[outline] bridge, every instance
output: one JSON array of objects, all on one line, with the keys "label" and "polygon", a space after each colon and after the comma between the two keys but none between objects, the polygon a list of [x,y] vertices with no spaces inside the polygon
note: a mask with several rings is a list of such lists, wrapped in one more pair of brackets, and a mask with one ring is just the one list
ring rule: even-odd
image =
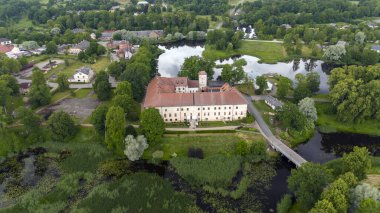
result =
[{"label": "bridge", "polygon": [[298,167],[307,162],[306,160],[293,150],[286,145],[274,135],[264,120],[261,114],[252,103],[252,98],[250,97],[246,97],[248,106],[248,112],[255,117],[263,135],[266,139],[273,149],[279,152],[283,155],[290,161],[292,162]]}]

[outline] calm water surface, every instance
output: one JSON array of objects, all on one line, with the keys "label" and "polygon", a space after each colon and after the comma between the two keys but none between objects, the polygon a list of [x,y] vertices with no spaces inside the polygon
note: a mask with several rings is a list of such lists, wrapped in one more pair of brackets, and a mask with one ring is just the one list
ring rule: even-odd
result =
[{"label": "calm water surface", "polygon": [[[247,55],[243,55],[238,57],[234,57],[227,60],[218,60],[214,63],[218,65],[231,64],[238,59],[246,59],[247,65],[243,67],[245,71],[252,79],[260,75],[265,74],[277,73],[287,77],[295,81],[296,74],[301,73],[305,74],[309,71],[317,71],[321,77],[320,93],[328,93],[328,88],[327,81],[328,75],[322,71],[322,61],[301,60],[293,61],[286,63],[282,62],[274,64],[259,63],[259,58]],[[179,71],[186,58],[193,56],[202,56],[204,49],[204,45],[196,45],[192,46],[188,45],[172,46],[161,46],[160,44],[159,49],[166,51],[158,58],[158,70],[162,77],[176,77]],[[214,80],[221,74],[221,68],[215,68]]]}]

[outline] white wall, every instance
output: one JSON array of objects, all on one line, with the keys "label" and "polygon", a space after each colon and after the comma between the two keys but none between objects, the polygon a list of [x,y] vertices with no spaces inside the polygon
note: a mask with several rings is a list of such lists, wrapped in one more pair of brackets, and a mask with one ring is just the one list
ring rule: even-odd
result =
[{"label": "white wall", "polygon": [[155,108],[158,109],[165,122],[184,122],[187,117],[192,115],[198,117],[199,121],[226,121],[239,120],[247,116],[247,104],[243,105],[228,105],[206,106],[194,106],[172,107],[159,107]]}]

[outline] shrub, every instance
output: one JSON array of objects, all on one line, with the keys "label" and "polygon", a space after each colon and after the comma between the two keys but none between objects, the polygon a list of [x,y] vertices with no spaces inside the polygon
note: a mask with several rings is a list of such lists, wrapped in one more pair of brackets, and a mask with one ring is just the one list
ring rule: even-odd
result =
[{"label": "shrub", "polygon": [[265,141],[258,140],[260,141],[256,141],[251,145],[250,152],[251,154],[255,155],[262,156],[266,155],[266,152],[267,146]]},{"label": "shrub", "polygon": [[201,148],[189,148],[188,151],[188,157],[194,158],[203,159],[204,156],[203,151]]},{"label": "shrub", "polygon": [[245,141],[241,141],[235,144],[235,153],[239,155],[243,156],[247,154],[248,154],[248,150],[249,152],[247,144]]},{"label": "shrub", "polygon": [[106,177],[114,177],[119,178],[126,174],[130,173],[130,171],[128,169],[130,165],[129,161],[125,160],[112,160],[108,161],[102,162],[98,169],[98,173]]},{"label": "shrub", "polygon": [[135,137],[138,135],[136,130],[132,125],[128,125],[125,130],[125,135],[131,135]]},{"label": "shrub", "polygon": [[291,196],[292,195],[286,194],[277,205],[277,213],[288,213],[288,212],[292,205],[292,201]]}]

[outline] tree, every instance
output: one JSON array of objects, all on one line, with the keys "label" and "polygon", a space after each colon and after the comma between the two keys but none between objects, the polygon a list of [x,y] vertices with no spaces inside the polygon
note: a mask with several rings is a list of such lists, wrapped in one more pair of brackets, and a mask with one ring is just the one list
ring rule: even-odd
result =
[{"label": "tree", "polygon": [[69,84],[67,75],[63,73],[59,73],[57,77],[58,89],[60,91],[64,91],[69,89]]},{"label": "tree", "polygon": [[305,115],[301,113],[297,106],[295,104],[291,103],[287,103],[280,109],[278,111],[276,115],[276,118],[280,121],[282,125],[288,127],[297,131],[301,131],[307,128],[308,126],[308,121]]},{"label": "tree", "polygon": [[21,45],[22,48],[26,50],[30,50],[39,48],[39,46],[37,42],[33,41],[24,41]]},{"label": "tree", "polygon": [[77,131],[77,129],[73,119],[72,119],[70,115],[65,112],[61,111],[57,111],[52,114],[49,118],[47,124],[48,128],[50,131],[53,140],[58,141],[66,141],[72,137],[74,136]]},{"label": "tree", "polygon": [[298,102],[303,99],[307,97],[310,97],[312,94],[306,82],[298,82],[297,86],[294,91],[294,98],[296,102]]},{"label": "tree", "polygon": [[364,199],[360,204],[360,205],[356,210],[355,212],[360,213],[365,213],[380,212],[380,204],[378,200],[375,201],[375,200],[368,198],[369,199]]},{"label": "tree", "polygon": [[363,45],[365,41],[366,37],[364,33],[365,32],[357,32],[355,35],[355,42],[360,45]]},{"label": "tree", "polygon": [[56,54],[58,51],[58,47],[56,43],[54,41],[50,41],[46,46],[46,53],[49,54]]},{"label": "tree", "polygon": [[106,115],[106,123],[105,128],[106,126],[105,137],[105,141],[107,145],[107,148],[115,152],[116,154],[121,155],[123,154],[123,149],[124,133],[126,124],[124,112],[122,108],[117,106],[114,106],[110,107]]},{"label": "tree", "polygon": [[6,86],[12,90],[11,93],[11,95],[18,95],[19,93],[19,86],[17,82],[16,78],[9,74],[3,74],[5,75],[0,75],[0,82],[1,80],[6,82]]},{"label": "tree", "polygon": [[237,83],[243,80],[245,76],[245,73],[243,67],[244,66],[247,64],[245,60],[244,59],[240,59],[236,61],[231,65],[228,64],[224,65],[221,73],[221,77],[224,82],[227,82],[233,84]]},{"label": "tree", "polygon": [[91,124],[93,124],[94,127],[97,132],[101,135],[103,135],[105,132],[105,126],[106,116],[109,107],[105,104],[101,104],[93,111],[90,118]]},{"label": "tree", "polygon": [[306,82],[309,89],[312,93],[315,93],[319,91],[320,81],[320,74],[314,71],[312,72],[308,72],[306,75]]},{"label": "tree", "polygon": [[264,90],[266,90],[268,87],[266,78],[263,76],[257,76],[256,79],[256,84],[259,88],[256,90],[257,94],[262,94]]},{"label": "tree", "polygon": [[141,121],[140,126],[143,133],[147,138],[149,143],[155,143],[160,141],[165,131],[165,124],[158,110],[153,108],[149,108],[149,109],[144,110],[141,116]]},{"label": "tree", "polygon": [[380,190],[376,187],[366,183],[361,183],[363,184],[358,185],[352,190],[351,195],[352,202],[354,206],[354,208],[360,208],[362,205],[363,201],[370,199],[376,201],[380,201]]},{"label": "tree", "polygon": [[291,195],[287,194],[281,199],[282,200],[278,203],[277,204],[277,213],[288,213],[288,212],[292,206],[292,199]]},{"label": "tree", "polygon": [[348,185],[343,179],[339,178],[328,186],[323,192],[321,196],[321,199],[327,200],[331,202],[336,210],[338,212],[343,213],[347,212],[347,211],[349,204],[348,197],[349,199],[349,187]]},{"label": "tree", "polygon": [[335,62],[339,62],[346,53],[346,50],[344,46],[340,45],[335,45],[327,47],[324,54],[324,58],[328,61]]},{"label": "tree", "polygon": [[110,99],[112,94],[112,90],[111,85],[109,82],[109,78],[108,74],[104,71],[102,71],[98,73],[95,81],[93,86],[94,90],[97,95],[99,100],[104,101]]},{"label": "tree", "polygon": [[369,157],[369,153],[367,148],[365,147],[354,147],[353,152],[351,152],[347,154],[345,153],[342,158],[343,166],[343,171],[346,172],[350,172],[354,173],[356,177],[360,180],[363,180],[366,176],[366,171],[371,168],[371,161]]},{"label": "tree", "polygon": [[250,153],[253,155],[260,156],[264,156],[266,155],[267,145],[265,141],[261,140],[257,141],[256,141],[251,145],[250,149]]},{"label": "tree", "polygon": [[6,57],[2,59],[0,65],[0,74],[10,74],[19,72],[21,69],[22,68],[20,62],[16,60],[11,58]]},{"label": "tree", "polygon": [[23,132],[22,136],[25,136],[24,140],[31,143],[39,142],[43,141],[44,137],[44,135],[41,131],[40,126],[41,121],[41,117],[35,114],[31,109],[24,107],[19,107],[16,111],[16,115],[23,125]]},{"label": "tree", "polygon": [[207,73],[208,79],[212,79],[214,74],[214,70],[213,69],[215,65],[216,64],[212,61],[202,58],[198,56],[192,56],[190,57],[185,59],[185,61],[181,67],[181,71],[178,74],[178,76],[188,77],[192,80],[197,80],[198,78],[198,74],[200,71],[204,71]]},{"label": "tree", "polygon": [[332,203],[330,201],[323,199],[325,200],[318,201],[315,205],[313,209],[311,209],[310,213],[337,213],[337,211],[334,207]]},{"label": "tree", "polygon": [[148,144],[146,138],[142,135],[137,136],[135,139],[133,135],[128,135],[125,139],[125,148],[124,153],[130,161],[135,161],[140,159],[145,149],[147,149],[149,145]]},{"label": "tree", "polygon": [[277,85],[277,95],[279,98],[283,98],[287,96],[288,94],[288,92],[291,87],[292,81],[288,78],[284,77],[280,77],[279,81]]},{"label": "tree", "polygon": [[132,117],[135,116],[134,107],[134,102],[133,98],[132,87],[130,83],[126,81],[122,81],[124,82],[120,82],[115,90],[115,97],[113,98],[113,102],[114,106],[118,106],[122,107],[125,113],[126,113],[129,118],[130,114]]},{"label": "tree", "polygon": [[291,171],[291,175],[288,179],[288,186],[291,191],[295,194],[297,200],[300,204],[302,208],[306,209],[310,209],[315,202],[317,201],[323,190],[328,184],[332,180],[332,176],[330,171],[318,164],[310,163],[305,163],[299,168],[295,170],[295,169]]},{"label": "tree", "polygon": [[317,119],[317,112],[314,101],[312,98],[307,98],[309,97],[302,99],[298,104],[299,109],[301,113],[305,115],[310,121],[315,122]]},{"label": "tree", "polygon": [[51,97],[50,90],[47,84],[43,74],[40,70],[37,69],[33,70],[32,79],[32,84],[30,88],[30,90],[28,94],[29,98],[29,101],[33,107],[37,107],[42,106],[49,104]]},{"label": "tree", "polygon": [[0,80],[0,105],[4,107],[5,111],[6,109],[6,107],[7,99],[8,101],[12,92],[12,90],[11,89],[7,87],[7,83],[3,80]]}]

